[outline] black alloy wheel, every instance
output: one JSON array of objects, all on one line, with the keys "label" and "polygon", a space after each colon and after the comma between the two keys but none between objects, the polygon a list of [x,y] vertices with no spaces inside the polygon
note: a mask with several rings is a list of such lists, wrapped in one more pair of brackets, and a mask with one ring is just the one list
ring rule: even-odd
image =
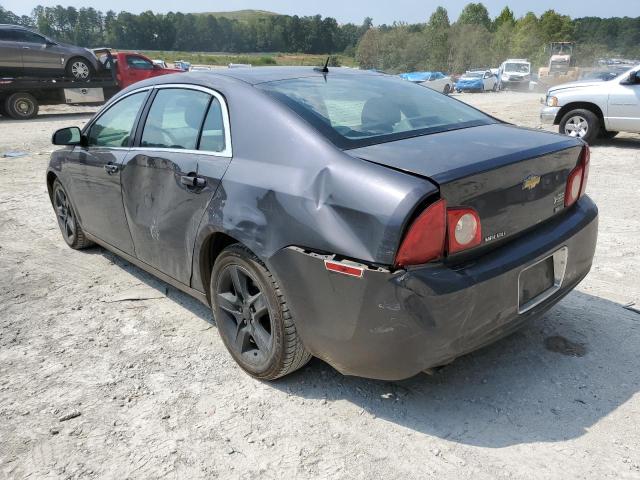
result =
[{"label": "black alloy wheel", "polygon": [[311,358],[299,338],[290,312],[278,283],[266,267],[252,252],[242,245],[235,244],[225,248],[216,260],[212,272],[210,293],[213,313],[220,335],[226,347],[236,362],[251,375],[259,379],[272,380],[290,373],[306,364]]}]

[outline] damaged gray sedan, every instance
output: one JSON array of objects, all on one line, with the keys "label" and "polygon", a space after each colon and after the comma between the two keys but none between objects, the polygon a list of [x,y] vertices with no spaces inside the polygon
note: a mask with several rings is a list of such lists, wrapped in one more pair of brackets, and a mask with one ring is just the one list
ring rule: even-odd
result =
[{"label": "damaged gray sedan", "polygon": [[275,379],[298,369],[316,355],[344,374],[397,380],[449,362],[506,335],[543,313],[566,295],[589,273],[597,238],[597,206],[585,195],[590,152],[582,140],[510,126],[454,99],[391,76],[354,70],[271,67],[168,75],[135,84],[112,99],[82,130],[72,127],[55,132],[52,143],[66,147],[53,153],[47,173],[47,187],[65,242],[77,250],[97,243],[211,306],[220,335],[231,355],[244,370],[260,379]]}]

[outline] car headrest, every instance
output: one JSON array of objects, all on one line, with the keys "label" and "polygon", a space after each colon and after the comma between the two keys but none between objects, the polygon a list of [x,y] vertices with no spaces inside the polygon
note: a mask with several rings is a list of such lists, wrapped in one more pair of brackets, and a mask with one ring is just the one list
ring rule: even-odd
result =
[{"label": "car headrest", "polygon": [[401,111],[398,105],[392,101],[384,97],[373,97],[365,102],[361,115],[361,122],[363,130],[379,133],[392,133],[394,127],[401,119]]}]

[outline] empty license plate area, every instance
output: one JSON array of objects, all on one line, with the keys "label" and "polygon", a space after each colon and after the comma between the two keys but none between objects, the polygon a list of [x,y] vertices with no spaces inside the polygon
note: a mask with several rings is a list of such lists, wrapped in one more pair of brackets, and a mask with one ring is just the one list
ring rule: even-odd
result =
[{"label": "empty license plate area", "polygon": [[548,298],[560,289],[565,274],[568,250],[567,247],[563,247],[551,255],[522,270],[519,275],[518,284],[519,295],[518,306],[519,313],[524,313]]}]

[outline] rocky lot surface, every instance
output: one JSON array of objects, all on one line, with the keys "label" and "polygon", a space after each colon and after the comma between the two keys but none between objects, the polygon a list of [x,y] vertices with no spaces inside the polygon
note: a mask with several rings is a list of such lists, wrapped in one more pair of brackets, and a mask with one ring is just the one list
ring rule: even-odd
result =
[{"label": "rocky lot surface", "polygon": [[[622,307],[630,302],[640,303],[640,217],[638,213],[638,167],[640,163],[640,136],[626,135],[594,147],[588,192],[600,207],[600,236],[593,271],[579,287],[548,314],[500,342],[458,360],[433,376],[421,375],[402,382],[383,382],[342,376],[318,359],[297,373],[273,383],[254,381],[240,370],[225,351],[208,308],[99,247],[81,252],[68,249],[61,238],[47,195],[44,179],[52,131],[63,126],[85,123],[94,108],[44,107],[42,116],[26,123],[0,118],[0,478],[407,478],[506,479],[640,478],[640,315]],[[505,120],[538,129],[539,93],[460,94],[461,99]],[[9,151],[26,152],[25,156],[2,158]]]}]

